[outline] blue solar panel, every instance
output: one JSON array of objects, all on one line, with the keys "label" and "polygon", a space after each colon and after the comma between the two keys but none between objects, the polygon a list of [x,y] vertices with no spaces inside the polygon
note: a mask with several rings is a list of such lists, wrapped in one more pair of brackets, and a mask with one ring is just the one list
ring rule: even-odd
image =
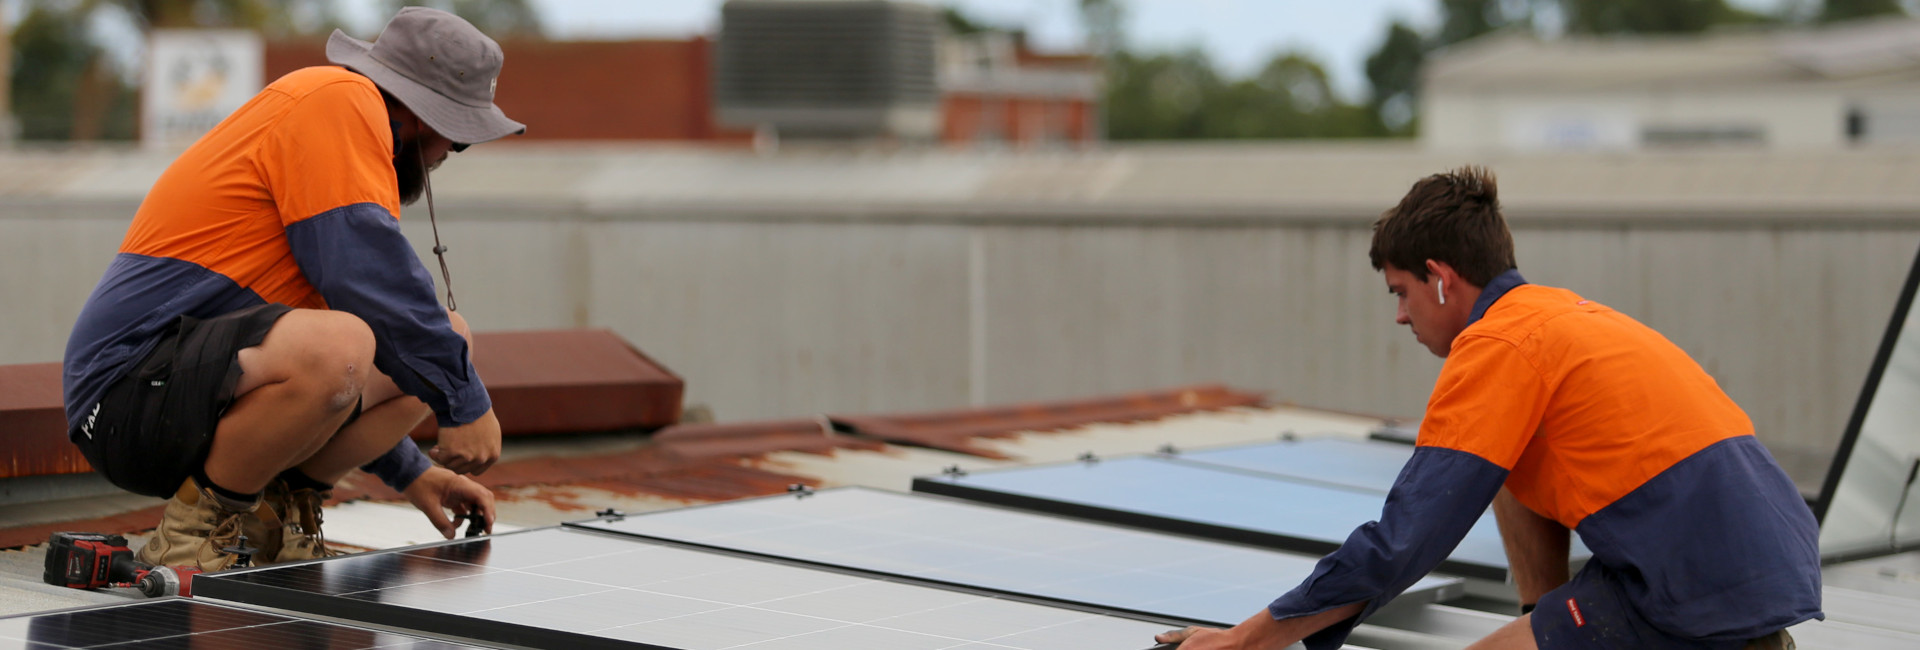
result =
[{"label": "blue solar panel", "polygon": [[[1095,462],[986,471],[959,476],[922,477],[914,481],[915,490],[1035,510],[1312,553],[1326,553],[1338,547],[1357,526],[1379,517],[1385,498],[1378,492],[1291,480],[1263,474],[1159,457],[1132,457]],[[1508,564],[1493,516],[1484,515],[1439,570],[1465,576],[1504,581]]]},{"label": "blue solar panel", "polygon": [[1414,447],[1400,444],[1335,438],[1309,438],[1299,440],[1181,452],[1172,458],[1183,461],[1278,475],[1301,481],[1386,494],[1413,453]]},{"label": "blue solar panel", "polygon": [[[1234,625],[1310,575],[1318,558],[988,506],[951,499],[856,488],[838,488],[800,498],[781,496],[651,513],[613,521],[582,522],[574,526],[760,554],[1217,625]],[[1397,604],[1415,604],[1449,598],[1464,591],[1458,579],[1430,578],[1413,585]]]}]

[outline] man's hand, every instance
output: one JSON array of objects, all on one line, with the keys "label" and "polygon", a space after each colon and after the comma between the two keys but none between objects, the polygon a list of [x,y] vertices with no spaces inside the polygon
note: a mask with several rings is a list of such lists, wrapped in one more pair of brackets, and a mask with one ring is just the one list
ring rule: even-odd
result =
[{"label": "man's hand", "polygon": [[1322,629],[1355,616],[1364,610],[1365,602],[1347,605],[1307,616],[1275,620],[1267,610],[1261,610],[1233,628],[1226,630],[1196,627],[1170,631],[1155,636],[1155,641],[1161,643],[1177,643],[1179,650],[1281,650]]},{"label": "man's hand", "polygon": [[1155,642],[1166,644],[1178,644],[1179,650],[1236,650],[1242,647],[1232,631],[1194,626],[1159,634],[1154,637]]},{"label": "man's hand", "polygon": [[440,429],[436,446],[428,451],[429,457],[454,473],[478,475],[482,474],[499,459],[501,447],[501,430],[493,411],[491,408],[478,419],[466,425]]},{"label": "man's hand", "polygon": [[492,525],[495,520],[494,497],[489,489],[468,478],[441,467],[431,467],[408,486],[403,495],[416,507],[424,513],[445,538],[452,539],[457,531],[457,525],[446,511],[450,510],[456,515],[465,515],[477,511],[484,515],[488,533],[492,533]]}]

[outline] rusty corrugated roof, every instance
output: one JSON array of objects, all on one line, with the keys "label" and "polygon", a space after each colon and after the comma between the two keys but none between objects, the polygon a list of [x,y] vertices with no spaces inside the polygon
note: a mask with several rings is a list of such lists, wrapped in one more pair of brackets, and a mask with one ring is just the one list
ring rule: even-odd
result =
[{"label": "rusty corrugated roof", "polygon": [[[613,446],[613,451],[573,455],[557,454],[502,462],[475,479],[505,499],[538,499],[557,511],[592,511],[593,505],[578,502],[574,487],[593,488],[627,496],[647,496],[687,502],[709,502],[780,493],[795,484],[817,485],[817,478],[787,473],[775,463],[764,462],[770,454],[793,451],[831,456],[843,450],[888,451],[890,441],[1004,460],[1006,454],[971,443],[981,437],[1004,437],[1023,432],[1052,431],[1100,423],[1116,423],[1158,419],[1174,415],[1260,404],[1262,396],[1214,384],[1105,397],[912,414],[838,416],[827,418],[671,426],[652,436],[597,436],[593,444]],[[98,532],[132,532],[150,528],[158,519],[157,508],[110,517],[0,530],[0,548],[43,542],[52,530],[90,530]],[[371,476],[355,473],[336,486],[333,503],[356,500],[401,501],[403,497]],[[587,447],[587,441],[558,436],[540,444]],[[535,388],[540,382],[530,379],[525,385]]]},{"label": "rusty corrugated roof", "polygon": [[1259,405],[1265,400],[1261,394],[1235,391],[1222,385],[1209,384],[1099,398],[1030,403],[1007,406],[900,415],[837,415],[829,417],[837,429],[895,443],[910,444],[1005,460],[1006,455],[971,443],[974,438],[998,437],[1024,431],[1048,431],[1106,422],[1126,422],[1152,419],[1196,411]]}]

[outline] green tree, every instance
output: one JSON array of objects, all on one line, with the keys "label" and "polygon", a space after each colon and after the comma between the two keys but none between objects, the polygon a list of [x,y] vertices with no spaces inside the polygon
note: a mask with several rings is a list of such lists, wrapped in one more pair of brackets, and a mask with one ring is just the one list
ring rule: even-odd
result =
[{"label": "green tree", "polygon": [[1703,31],[1715,25],[1730,24],[1746,24],[1766,22],[1766,17],[1730,6],[1725,0],[1547,0],[1556,3],[1564,20],[1564,28],[1568,33],[1583,34],[1656,33],[1682,33]]},{"label": "green tree", "polygon": [[1820,22],[1832,22],[1887,15],[1904,15],[1906,11],[1900,0],[1825,0],[1817,17]]},{"label": "green tree", "polygon": [[1118,140],[1149,139],[1198,139],[1353,137],[1385,134],[1365,108],[1345,104],[1335,95],[1324,67],[1309,56],[1295,52],[1279,54],[1250,79],[1223,79],[1202,51],[1191,50],[1179,53],[1142,56],[1123,51],[1114,56],[1107,103],[1109,137]]},{"label": "green tree", "polygon": [[253,29],[271,37],[330,30],[340,22],[330,0],[30,0],[26,15],[13,33],[9,85],[11,100],[22,139],[99,140],[135,138],[138,90],[111,65],[102,44],[95,41],[87,26],[98,19],[122,19],[143,31],[156,28],[237,27]]},{"label": "green tree", "polygon": [[[12,34],[12,68],[10,74],[10,97],[21,140],[94,139],[100,138],[129,139],[134,135],[135,96],[133,89],[106,70],[105,54],[90,42],[84,16],[76,13],[74,4],[43,2],[30,6]],[[91,100],[91,106],[78,106],[82,99]]]},{"label": "green tree", "polygon": [[1205,133],[1203,110],[1208,99],[1217,95],[1221,84],[1211,62],[1198,50],[1142,56],[1124,50],[1116,52],[1109,66],[1107,105],[1108,136],[1114,140],[1202,138]]},{"label": "green tree", "polygon": [[[1482,35],[1503,27],[1509,22],[1503,2],[1499,0],[1440,0],[1442,23],[1436,36],[1440,45],[1452,44]],[[1396,20],[1394,26],[1402,25]]]},{"label": "green tree", "polygon": [[1381,45],[1366,61],[1365,69],[1371,88],[1367,108],[1374,122],[1387,132],[1399,135],[1411,135],[1416,110],[1421,69],[1425,61],[1428,47],[1419,33],[1409,26],[1396,20],[1389,26],[1387,35]]}]

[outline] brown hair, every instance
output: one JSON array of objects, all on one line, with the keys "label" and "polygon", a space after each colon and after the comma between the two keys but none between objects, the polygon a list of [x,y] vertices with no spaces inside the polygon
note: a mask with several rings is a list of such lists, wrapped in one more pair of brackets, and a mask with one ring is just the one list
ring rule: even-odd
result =
[{"label": "brown hair", "polygon": [[1426,260],[1442,261],[1453,267],[1467,282],[1483,288],[1496,276],[1516,267],[1513,240],[1499,209],[1495,176],[1483,167],[1469,166],[1426,177],[1415,183],[1398,205],[1384,213],[1374,224],[1370,256],[1372,266],[1379,271],[1387,264],[1411,273],[1422,282],[1427,280]]}]

